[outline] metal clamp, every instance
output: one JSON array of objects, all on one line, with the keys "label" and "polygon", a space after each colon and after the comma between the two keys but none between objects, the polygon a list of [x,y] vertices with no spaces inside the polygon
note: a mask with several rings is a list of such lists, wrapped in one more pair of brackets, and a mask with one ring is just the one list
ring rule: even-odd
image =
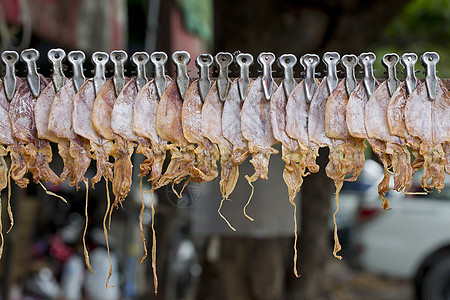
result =
[{"label": "metal clamp", "polygon": [[241,101],[244,101],[247,95],[248,89],[248,87],[250,83],[249,71],[249,67],[253,64],[253,57],[251,54],[245,53],[241,53],[236,56],[236,61],[240,68],[240,76],[238,80],[239,96],[240,94]]},{"label": "metal clamp", "polygon": [[233,56],[231,53],[227,52],[219,52],[215,57],[215,62],[218,67],[219,67],[219,75],[217,81],[217,86],[219,94],[219,99],[223,102],[226,100],[228,92],[229,86],[229,80],[230,82],[228,75],[229,66],[233,61]]},{"label": "metal clamp", "polygon": [[388,75],[387,82],[388,89],[390,97],[391,96],[392,96],[398,87],[399,85],[399,80],[397,79],[396,72],[396,66],[399,60],[399,56],[395,53],[388,53],[383,56],[382,60],[382,64],[386,67]]},{"label": "metal clamp", "polygon": [[208,54],[200,54],[196,59],[195,63],[198,68],[199,68],[199,74],[198,87],[200,96],[202,101],[204,102],[209,91],[211,87],[211,80],[209,74],[209,70],[213,62],[213,58],[212,55]]},{"label": "metal clamp", "polygon": [[287,99],[295,87],[296,83],[294,77],[294,73],[293,68],[296,64],[297,63],[297,59],[295,55],[291,54],[284,54],[278,58],[277,62],[278,66],[284,70],[284,74],[283,85],[286,97]]},{"label": "metal clamp", "polygon": [[264,95],[266,100],[270,100],[272,93],[273,80],[272,73],[272,66],[275,61],[276,58],[274,54],[269,52],[262,52],[258,57],[257,59],[258,63],[263,67],[262,83]]},{"label": "metal clamp", "polygon": [[336,87],[338,83],[337,68],[337,64],[339,63],[340,57],[339,53],[335,52],[327,52],[323,55],[322,59],[327,67],[327,86],[329,94],[333,93],[332,92]]},{"label": "metal clamp", "polygon": [[145,68],[146,65],[149,60],[149,55],[145,52],[135,52],[132,56],[131,58],[132,62],[136,65],[137,71],[136,84],[138,92],[148,81],[148,79],[146,75]]},{"label": "metal clamp", "polygon": [[22,61],[26,63],[27,67],[27,81],[33,96],[38,97],[40,93],[40,77],[37,71],[37,65],[36,63],[40,56],[39,52],[35,49],[27,49],[22,51],[20,56]]},{"label": "metal clamp", "polygon": [[421,57],[421,64],[424,66],[426,74],[425,78],[425,82],[427,87],[428,95],[430,99],[430,100],[434,100],[436,96],[437,82],[436,70],[436,66],[440,59],[438,53],[434,52],[425,52]]},{"label": "metal clamp", "polygon": [[364,70],[364,83],[366,90],[367,93],[369,97],[372,95],[375,90],[375,78],[373,72],[373,66],[376,60],[376,57],[374,53],[370,52],[366,53],[364,53],[360,54],[359,59],[361,66],[363,66]]},{"label": "metal clamp", "polygon": [[128,56],[126,52],[122,50],[116,50],[111,52],[110,56],[110,60],[114,63],[114,70],[113,81],[115,89],[116,95],[117,96],[119,95],[125,85],[124,65],[128,58]]},{"label": "metal clamp", "polygon": [[93,81],[94,85],[95,95],[97,96],[101,88],[106,81],[105,73],[106,65],[108,61],[109,57],[107,53],[103,52],[94,52],[91,59],[95,66],[95,71]]},{"label": "metal clamp", "polygon": [[185,94],[189,86],[190,82],[190,80],[187,71],[187,67],[191,59],[189,53],[185,51],[177,51],[173,53],[172,58],[173,61],[176,66],[177,75],[176,78],[176,82],[182,99],[184,100],[185,96]]},{"label": "metal clamp", "polygon": [[160,99],[165,90],[166,86],[165,68],[165,64],[167,61],[168,57],[166,53],[162,52],[154,52],[150,55],[150,59],[153,64],[154,64],[155,68],[154,80],[156,87],[158,96]]},{"label": "metal clamp", "polygon": [[344,66],[346,74],[345,85],[347,93],[347,95],[349,98],[351,94],[356,87],[357,83],[355,73],[355,69],[358,63],[358,59],[356,55],[352,54],[348,54],[350,55],[345,55],[342,57],[341,64]]},{"label": "metal clamp", "polygon": [[415,64],[417,61],[417,55],[414,53],[406,53],[404,54],[403,54],[400,61],[404,68],[406,73],[405,80],[406,85],[408,94],[411,94],[415,89],[417,85],[417,79],[415,75]]},{"label": "metal clamp", "polygon": [[300,63],[306,71],[306,75],[304,80],[306,95],[306,99],[307,103],[310,103],[312,99],[314,91],[315,85],[315,69],[318,64],[320,60],[319,56],[315,54],[304,54],[300,59]]},{"label": "metal clamp", "polygon": [[68,59],[71,64],[72,64],[73,68],[73,81],[75,89],[78,92],[82,85],[85,83],[86,79],[83,72],[83,64],[85,61],[85,54],[81,51],[71,51],[68,55]]},{"label": "metal clamp", "polygon": [[6,71],[3,83],[7,100],[11,101],[15,93],[17,85],[17,78],[15,74],[15,64],[18,62],[19,58],[19,54],[15,51],[4,51],[1,56],[2,59],[6,66]]},{"label": "metal clamp", "polygon": [[53,66],[52,79],[55,91],[59,91],[60,88],[64,85],[65,81],[65,77],[63,73],[62,62],[66,56],[66,54],[64,50],[59,48],[57,49],[53,49],[49,50],[48,54],[48,58],[52,65]]}]

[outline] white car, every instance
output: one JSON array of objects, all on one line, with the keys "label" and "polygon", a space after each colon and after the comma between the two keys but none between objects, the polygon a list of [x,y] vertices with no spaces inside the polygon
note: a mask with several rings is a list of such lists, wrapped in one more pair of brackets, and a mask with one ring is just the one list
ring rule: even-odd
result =
[{"label": "white car", "polygon": [[[446,187],[439,194],[435,191],[427,195],[406,195],[402,193],[390,192],[388,198],[391,203],[391,210],[387,211],[382,210],[380,201],[361,201],[357,214],[358,223],[353,241],[358,265],[364,269],[377,274],[395,278],[414,280],[418,299],[450,299],[450,176],[446,175]],[[410,190],[420,190],[420,174],[416,175]]]}]

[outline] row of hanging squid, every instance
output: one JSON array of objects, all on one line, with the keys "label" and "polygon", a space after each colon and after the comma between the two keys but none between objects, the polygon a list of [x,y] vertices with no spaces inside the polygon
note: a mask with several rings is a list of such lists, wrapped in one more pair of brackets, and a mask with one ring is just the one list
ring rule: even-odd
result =
[{"label": "row of hanging squid", "polygon": [[[315,77],[320,58],[314,54],[305,54],[298,60],[305,70],[305,79],[295,79],[293,70],[298,58],[291,54],[281,55],[277,61],[284,74],[282,79],[272,78],[272,67],[277,58],[271,53],[262,53],[256,58],[262,69],[262,75],[251,79],[249,68],[253,61],[251,54],[221,52],[214,57],[209,54],[199,54],[195,62],[199,70],[199,79],[193,80],[188,76],[189,52],[177,51],[171,56],[176,68],[175,79],[166,75],[165,67],[168,57],[164,52],[137,52],[130,58],[136,67],[136,76],[126,77],[123,70],[128,55],[123,51],[97,52],[92,55],[95,71],[94,77],[86,79],[83,73],[84,52],[72,51],[66,56],[72,65],[73,77],[64,76],[63,64],[66,54],[62,49],[52,49],[47,53],[53,67],[51,82],[37,72],[38,52],[33,49],[23,50],[20,57],[27,67],[27,79],[16,78],[15,67],[20,55],[13,51],[4,51],[1,58],[6,65],[6,73],[0,85],[0,183],[0,189],[6,188],[11,177],[21,189],[28,185],[27,173],[31,173],[34,183],[50,182],[56,185],[66,181],[77,187],[83,182],[86,186],[86,211],[87,207],[89,181],[85,174],[91,162],[95,161],[97,173],[89,180],[92,187],[104,177],[106,183],[108,204],[103,226],[107,241],[107,216],[110,222],[113,208],[121,205],[130,190],[132,179],[131,157],[135,150],[146,158],[139,167],[141,182],[145,176],[151,183],[151,192],[168,185],[208,182],[219,176],[222,197],[218,212],[233,230],[232,226],[219,211],[234,189],[239,175],[239,165],[250,156],[255,174],[244,175],[250,185],[258,179],[267,179],[270,156],[279,152],[272,146],[281,142],[281,153],[285,166],[282,175],[289,191],[289,200],[294,207],[295,235],[294,273],[297,277],[297,229],[295,199],[305,176],[320,171],[316,161],[320,147],[329,147],[329,160],[324,172],[335,182],[337,206],[343,181],[356,181],[365,164],[364,151],[368,142],[384,167],[384,178],[377,188],[384,209],[390,209],[386,193],[391,189],[408,194],[414,173],[423,167],[421,182],[424,194],[435,189],[439,192],[444,186],[445,172],[450,173],[450,93],[436,75],[437,53],[428,51],[420,57],[426,73],[424,81],[415,77],[416,53],[405,53],[401,58],[393,53],[383,55],[382,62],[387,70],[387,80],[376,79],[373,74],[374,53],[341,56],[335,52],[326,52],[322,59],[326,66],[326,76],[320,80]],[[64,165],[62,173],[58,175],[50,167],[52,152],[51,143],[56,143]],[[156,237],[153,229],[152,265],[157,291],[156,262]],[[240,70],[238,78],[229,78],[229,68],[235,60]],[[400,60],[404,68],[405,80],[397,80],[396,65]],[[146,78],[146,65],[150,59],[154,66],[154,78]],[[114,63],[114,75],[107,79],[105,73],[107,61]],[[335,225],[335,245],[333,253],[337,258],[340,246]],[[110,206],[108,181],[112,182],[114,201]],[[345,78],[338,78],[338,62],[345,68]],[[356,79],[356,65],[363,67],[363,79]],[[219,68],[217,78],[210,78],[212,64]],[[253,220],[246,212],[252,195],[243,209],[245,216]],[[87,266],[91,271],[87,249],[84,245]],[[8,167],[4,159],[9,153],[12,164]],[[141,232],[145,250],[146,244],[142,229],[142,205],[141,216]],[[8,210],[12,227],[13,219],[8,199]]]}]

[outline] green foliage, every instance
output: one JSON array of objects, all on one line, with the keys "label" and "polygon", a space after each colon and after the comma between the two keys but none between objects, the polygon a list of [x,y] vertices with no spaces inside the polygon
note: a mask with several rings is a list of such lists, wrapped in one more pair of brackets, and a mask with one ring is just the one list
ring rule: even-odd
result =
[{"label": "green foliage", "polygon": [[[440,54],[441,59],[438,65],[439,76],[443,78],[450,77],[450,0],[414,0],[405,6],[403,10],[387,27],[384,35],[381,41],[375,45],[377,57],[378,56],[376,68],[379,70],[384,70],[380,62],[382,55],[389,52],[395,52],[400,55],[406,52],[414,52],[420,56],[423,52],[430,51],[435,51]],[[423,70],[418,64],[416,69]],[[381,74],[376,75],[381,76]]]},{"label": "green foliage", "polygon": [[450,39],[450,2],[447,0],[414,0],[406,6],[400,15],[388,27],[386,31],[386,36],[390,38],[398,38],[407,42],[413,42],[418,40],[431,42],[443,45],[444,46],[448,44]]},{"label": "green foliage", "polygon": [[211,46],[213,41],[213,0],[175,0],[182,13],[184,24],[189,32],[196,34],[202,38],[208,46]]}]

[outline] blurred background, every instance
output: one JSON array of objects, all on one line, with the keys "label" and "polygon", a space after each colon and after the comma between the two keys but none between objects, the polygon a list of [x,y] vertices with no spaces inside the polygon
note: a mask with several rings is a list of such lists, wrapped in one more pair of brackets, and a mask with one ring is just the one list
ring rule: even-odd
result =
[{"label": "blurred background", "polygon": [[[81,237],[84,224],[84,189],[78,191],[67,185],[46,187],[70,200],[68,205],[48,196],[33,183],[25,190],[13,188],[13,210],[16,222],[12,231],[5,235],[4,254],[0,262],[1,299],[334,299],[450,299],[450,188],[426,196],[389,193],[393,210],[383,212],[377,194],[377,185],[383,175],[383,170],[368,147],[365,168],[357,182],[344,185],[337,219],[344,260],[339,261],[332,257],[332,224],[330,216],[334,210],[334,185],[322,172],[327,162],[327,149],[320,152],[320,172],[306,178],[297,201],[299,208],[299,270],[301,278],[295,278],[292,269],[293,247],[293,209],[288,200],[287,190],[281,176],[284,165],[279,155],[272,155],[268,181],[255,182],[255,194],[247,211],[256,219],[252,223],[243,216],[242,209],[251,191],[243,176],[253,174],[252,166],[247,160],[240,168],[240,179],[230,201],[225,203],[222,212],[238,231],[231,231],[216,212],[220,201],[219,178],[207,184],[189,184],[180,200],[168,188],[155,192],[157,245],[158,295],[154,295],[153,279],[150,256],[138,267],[143,251],[138,222],[141,201],[137,176],[123,209],[114,210],[110,232],[111,256],[113,265],[112,290],[104,288],[109,266],[101,225],[106,207],[105,188],[99,184],[89,192],[89,215],[88,244],[95,275],[90,275],[84,265]],[[359,1],[355,0],[314,1],[222,0],[0,0],[0,50],[21,50],[32,47],[40,50],[39,72],[50,77],[51,68],[47,58],[47,51],[58,46],[66,51],[82,50],[89,56],[96,51],[126,50],[130,56],[134,51],[164,51],[169,54],[177,50],[186,50],[191,54],[190,77],[198,77],[193,61],[198,54],[241,51],[250,53],[256,58],[262,51],[271,51],[277,56],[290,53],[300,56],[306,53],[322,54],[328,50],[343,54],[373,51],[378,57],[375,75],[382,79],[385,75],[379,59],[387,52],[397,53],[434,51],[439,52],[438,77],[450,78],[450,2],[446,0]],[[151,249],[151,195],[145,194],[144,226],[147,248]],[[85,76],[91,76],[92,64],[88,58],[85,64]],[[420,173],[410,189],[420,191]],[[135,74],[135,68],[128,62],[127,76]],[[3,231],[8,230],[6,214],[3,210]],[[20,62],[18,75],[25,76],[25,66]],[[174,64],[167,63],[168,74],[174,74]],[[258,66],[252,65],[251,74],[258,77]],[[52,167],[59,169],[61,162],[56,156]],[[423,78],[423,68],[417,64],[418,78]],[[136,154],[133,158],[136,167],[143,159]],[[296,77],[302,77],[300,65],[295,68]],[[236,76],[238,68],[232,65],[230,76]],[[67,64],[64,71],[71,77],[71,67]],[[281,77],[282,73],[275,67],[274,77]],[[94,176],[95,166],[91,166],[88,177]],[[152,78],[152,67],[149,63],[148,74]],[[325,65],[319,64],[318,72],[323,71]],[[107,76],[113,74],[110,64]],[[144,191],[151,187],[145,182]],[[5,75],[1,65],[0,76]]]}]

